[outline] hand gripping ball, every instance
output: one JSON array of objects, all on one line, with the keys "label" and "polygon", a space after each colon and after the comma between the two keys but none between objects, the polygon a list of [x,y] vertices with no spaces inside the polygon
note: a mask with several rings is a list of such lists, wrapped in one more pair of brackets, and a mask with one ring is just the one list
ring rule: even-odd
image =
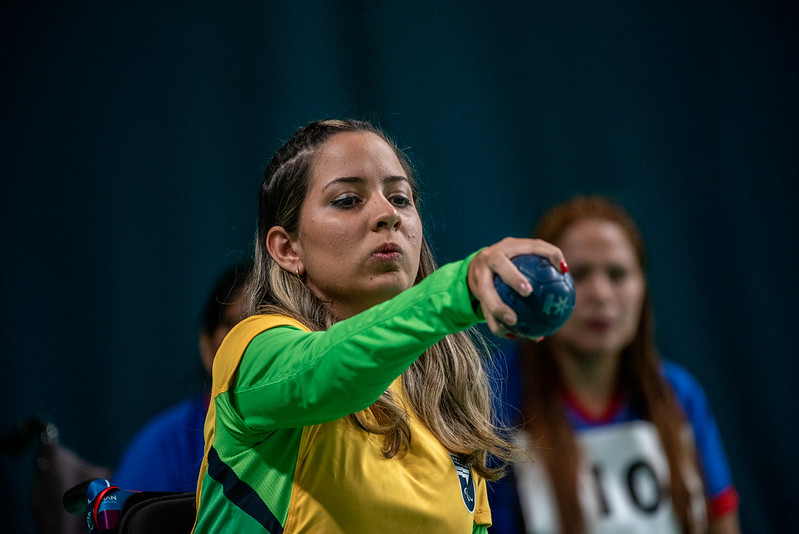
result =
[{"label": "hand gripping ball", "polygon": [[537,338],[550,335],[562,326],[570,316],[575,303],[575,293],[573,279],[569,273],[562,273],[545,257],[530,254],[513,257],[511,260],[523,275],[527,277],[534,290],[528,297],[524,297],[509,286],[498,276],[494,276],[494,285],[502,300],[516,312],[518,318],[516,325],[508,328],[515,334],[530,338]]}]

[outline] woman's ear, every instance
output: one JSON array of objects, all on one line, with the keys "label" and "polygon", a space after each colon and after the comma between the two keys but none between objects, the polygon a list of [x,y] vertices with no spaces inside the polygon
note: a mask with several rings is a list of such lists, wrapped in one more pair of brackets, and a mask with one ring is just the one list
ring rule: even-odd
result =
[{"label": "woman's ear", "polygon": [[282,226],[274,226],[268,232],[266,239],[266,247],[268,252],[280,267],[290,273],[299,275],[305,271],[304,266],[299,256],[295,242]]}]

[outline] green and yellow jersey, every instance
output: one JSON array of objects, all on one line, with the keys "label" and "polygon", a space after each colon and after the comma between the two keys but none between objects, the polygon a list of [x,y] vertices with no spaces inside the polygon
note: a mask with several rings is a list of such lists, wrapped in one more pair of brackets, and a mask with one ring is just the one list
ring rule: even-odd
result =
[{"label": "green and yellow jersey", "polygon": [[248,318],[229,332],[214,361],[212,400],[205,426],[206,444],[197,493],[198,515],[193,534],[226,532],[293,533],[428,532],[433,533],[484,532],[491,521],[484,481],[448,452],[409,409],[412,437],[408,453],[388,459],[383,455],[383,437],[356,428],[346,416],[370,407],[387,388],[401,403],[405,403],[401,375],[425,350],[451,333],[466,329],[481,320],[472,309],[466,278],[469,259],[443,266],[419,284],[392,299],[321,332],[312,332],[291,318],[277,315],[261,315]]}]

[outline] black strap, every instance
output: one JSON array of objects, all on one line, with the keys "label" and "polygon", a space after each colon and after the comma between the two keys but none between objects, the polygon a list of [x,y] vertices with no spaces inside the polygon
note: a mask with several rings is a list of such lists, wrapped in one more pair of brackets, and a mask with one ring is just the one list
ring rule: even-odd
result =
[{"label": "black strap", "polygon": [[253,488],[239,478],[237,474],[226,464],[222,461],[215,449],[211,447],[208,454],[208,474],[223,486],[223,494],[233,503],[263,526],[271,534],[283,534],[283,527],[268,507]]}]

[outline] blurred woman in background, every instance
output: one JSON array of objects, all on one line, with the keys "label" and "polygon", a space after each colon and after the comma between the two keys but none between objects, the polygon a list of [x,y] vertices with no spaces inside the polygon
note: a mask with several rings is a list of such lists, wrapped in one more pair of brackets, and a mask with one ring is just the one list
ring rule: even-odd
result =
[{"label": "blurred woman in background", "polygon": [[539,343],[522,340],[509,355],[508,404],[518,408],[515,422],[521,426],[516,442],[532,453],[534,459],[514,466],[512,475],[502,481],[491,496],[494,524],[491,533],[602,533],[639,532],[649,534],[680,532],[738,533],[737,498],[718,430],[702,388],[683,367],[660,359],[654,342],[652,305],[646,281],[646,262],[643,241],[636,224],[622,208],[604,197],[576,197],[547,211],[533,234],[560,247],[568,261],[577,294],[573,314],[559,331]]}]

